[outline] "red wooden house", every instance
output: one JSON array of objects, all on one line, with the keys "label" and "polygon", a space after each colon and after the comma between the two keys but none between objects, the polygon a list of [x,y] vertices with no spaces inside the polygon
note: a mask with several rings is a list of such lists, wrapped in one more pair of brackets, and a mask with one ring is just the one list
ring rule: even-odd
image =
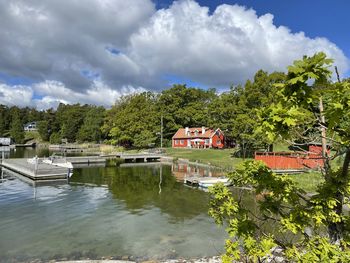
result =
[{"label": "red wooden house", "polygon": [[172,147],[175,148],[224,148],[224,144],[225,138],[223,132],[219,128],[215,130],[204,127],[198,128],[191,128],[185,127],[187,128],[180,128],[175,134],[172,138]]}]

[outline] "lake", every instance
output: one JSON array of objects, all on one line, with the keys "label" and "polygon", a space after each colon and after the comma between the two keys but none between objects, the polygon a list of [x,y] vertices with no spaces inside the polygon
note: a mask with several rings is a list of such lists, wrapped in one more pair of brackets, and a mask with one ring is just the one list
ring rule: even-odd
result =
[{"label": "lake", "polygon": [[[169,165],[123,166],[112,164],[107,167],[91,167],[74,169],[74,174],[69,182],[38,184],[34,185],[24,181],[13,173],[3,173],[0,183],[0,262],[9,262],[37,260],[46,261],[52,259],[97,259],[106,258],[139,260],[156,259],[203,257],[217,255],[223,252],[225,235],[224,229],[216,226],[212,218],[208,217],[208,208],[209,194],[201,190],[190,188],[184,185],[181,179],[181,167]],[[19,157],[46,156],[50,154],[46,149],[18,149],[9,153],[10,157]],[[206,173],[213,172],[206,169]],[[191,168],[186,167],[186,172]]]}]

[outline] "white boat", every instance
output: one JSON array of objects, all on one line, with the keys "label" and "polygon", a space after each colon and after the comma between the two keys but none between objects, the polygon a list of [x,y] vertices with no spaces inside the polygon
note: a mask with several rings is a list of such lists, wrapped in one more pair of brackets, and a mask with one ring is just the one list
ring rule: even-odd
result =
[{"label": "white boat", "polygon": [[191,186],[198,186],[203,188],[207,188],[217,183],[222,183],[226,186],[228,186],[232,185],[228,178],[224,177],[202,177],[198,176],[194,177],[193,176],[189,177],[185,177],[184,179],[184,183]]},{"label": "white boat", "polygon": [[201,179],[198,182],[199,187],[207,188],[214,185],[214,184],[218,183],[222,183],[226,186],[228,186],[232,185],[232,184],[229,179],[230,178],[214,178],[216,177],[208,178],[209,177]]},{"label": "white boat", "polygon": [[57,158],[48,158],[50,159],[45,159],[41,162],[52,165],[66,168],[71,169],[73,169],[73,167],[72,163],[67,161],[62,158],[63,159]]}]

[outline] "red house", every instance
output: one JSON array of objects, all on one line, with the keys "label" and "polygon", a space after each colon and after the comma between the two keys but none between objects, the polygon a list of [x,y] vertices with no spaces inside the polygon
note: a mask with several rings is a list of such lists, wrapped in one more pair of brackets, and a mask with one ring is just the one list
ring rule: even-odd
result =
[{"label": "red house", "polygon": [[191,128],[185,127],[187,128],[180,128],[175,134],[172,138],[172,147],[175,148],[224,148],[224,142],[225,140],[223,132],[219,128],[215,130],[204,127],[198,128]]}]

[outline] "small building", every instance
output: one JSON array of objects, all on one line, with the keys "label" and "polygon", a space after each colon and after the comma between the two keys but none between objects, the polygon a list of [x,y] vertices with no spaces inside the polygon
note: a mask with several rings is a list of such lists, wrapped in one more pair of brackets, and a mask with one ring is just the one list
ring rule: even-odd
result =
[{"label": "small building", "polygon": [[204,127],[198,128],[191,128],[188,127],[184,128],[180,128],[175,134],[172,138],[172,147],[175,148],[220,148],[220,149],[225,147],[225,138],[223,132],[218,128],[216,130]]},{"label": "small building", "polygon": [[26,124],[24,126],[24,131],[37,131],[37,122],[30,122]]}]

